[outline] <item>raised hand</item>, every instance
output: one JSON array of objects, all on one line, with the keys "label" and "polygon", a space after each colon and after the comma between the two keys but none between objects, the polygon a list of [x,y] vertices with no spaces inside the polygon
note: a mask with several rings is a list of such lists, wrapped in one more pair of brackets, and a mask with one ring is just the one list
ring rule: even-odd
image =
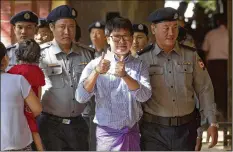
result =
[{"label": "raised hand", "polygon": [[95,69],[98,73],[103,74],[107,73],[108,69],[109,71],[110,65],[110,61],[105,59],[104,60],[105,52],[102,52],[102,54],[101,59],[99,63],[95,68]]},{"label": "raised hand", "polygon": [[119,61],[116,63],[115,70],[115,75],[121,77],[122,77],[126,76],[127,72],[126,74],[125,68],[125,64],[123,60],[124,60],[124,56],[121,56]]}]

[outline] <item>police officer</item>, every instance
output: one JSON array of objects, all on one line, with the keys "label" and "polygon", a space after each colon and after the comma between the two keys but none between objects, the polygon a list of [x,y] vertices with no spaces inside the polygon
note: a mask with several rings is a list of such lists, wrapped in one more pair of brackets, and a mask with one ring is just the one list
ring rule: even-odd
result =
[{"label": "police officer", "polygon": [[53,37],[53,35],[49,27],[49,25],[45,18],[40,18],[38,21],[38,30],[34,38],[37,43],[42,44],[46,42],[52,41]]},{"label": "police officer", "polygon": [[67,5],[61,5],[50,12],[47,18],[51,30],[54,36],[53,41],[42,44],[41,46],[43,57],[40,65],[44,72],[46,81],[46,85],[43,88],[42,99],[43,111],[38,121],[39,123],[39,131],[46,150],[60,151],[65,150],[79,150],[84,151],[88,150],[88,128],[84,120],[81,115],[86,105],[78,103],[75,98],[75,93],[82,71],[88,62],[92,60],[93,55],[89,47],[81,46],[73,41],[75,41],[76,27],[76,23],[77,11],[73,8]]},{"label": "police officer", "polygon": [[143,108],[144,112],[142,120],[141,131],[141,140],[142,150],[154,151],[159,150],[165,151],[170,150],[180,151],[183,150],[187,151],[189,150],[193,151],[195,147],[197,135],[197,130],[200,120],[196,121],[197,116],[196,115],[194,94],[195,92],[204,111],[204,114],[210,125],[207,131],[208,135],[213,139],[209,147],[211,148],[217,144],[218,134],[218,125],[216,119],[216,109],[214,100],[213,87],[208,73],[203,63],[195,51],[191,50],[190,47],[186,47],[177,43],[178,27],[177,22],[178,14],[175,9],[169,7],[165,8],[161,8],[150,14],[149,19],[152,22],[151,27],[151,31],[155,37],[156,41],[154,48],[141,54],[140,58],[150,66],[149,70],[151,78],[152,94],[152,98],[143,104]]},{"label": "police officer", "polygon": [[95,57],[97,57],[101,56],[102,52],[106,52],[108,48],[109,47],[107,43],[107,39],[104,32],[105,27],[105,23],[102,21],[97,21],[89,25],[88,29],[90,34],[90,37],[92,44],[89,46],[95,49]]},{"label": "police officer", "polygon": [[146,25],[142,24],[133,24],[133,29],[134,33],[133,38],[133,44],[130,50],[132,55],[135,56],[137,56],[137,52],[139,52],[145,48],[148,44],[149,39],[148,34],[148,29]]},{"label": "police officer", "polygon": [[7,71],[13,66],[17,63],[15,52],[15,51],[18,47],[18,42],[24,41],[26,39],[34,39],[34,36],[37,30],[38,18],[36,14],[30,11],[25,10],[27,11],[22,11],[11,17],[10,22],[13,26],[14,34],[15,34],[17,43],[14,44],[7,47],[7,54],[9,58],[9,64],[6,70]]}]

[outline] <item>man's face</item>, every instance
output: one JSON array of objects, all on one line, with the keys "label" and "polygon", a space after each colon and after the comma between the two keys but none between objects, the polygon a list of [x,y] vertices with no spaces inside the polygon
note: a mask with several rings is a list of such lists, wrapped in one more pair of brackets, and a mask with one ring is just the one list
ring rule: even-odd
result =
[{"label": "man's face", "polygon": [[144,48],[145,48],[148,43],[148,38],[145,33],[141,32],[134,32],[133,39],[133,46],[132,44],[131,50],[138,51],[139,51]]},{"label": "man's face", "polygon": [[106,43],[106,37],[103,29],[93,28],[92,28],[90,33],[90,37],[91,41],[94,46],[97,45],[101,45],[105,43]]},{"label": "man's face", "polygon": [[21,42],[27,39],[34,39],[34,36],[36,33],[37,28],[36,23],[28,22],[19,22],[15,23],[15,27],[14,25],[13,27],[17,42]]},{"label": "man's face", "polygon": [[169,21],[167,22],[157,23],[156,25],[154,24],[151,25],[151,29],[153,34],[155,35],[156,41],[156,42],[160,47],[165,48],[169,48],[174,46],[178,35],[178,28],[177,21]]},{"label": "man's face", "polygon": [[39,44],[43,44],[43,43],[51,41],[53,38],[53,36],[51,30],[50,31],[49,27],[42,27],[44,28],[39,28],[37,34],[36,33],[34,40],[35,38],[35,41]]},{"label": "man's face", "polygon": [[50,24],[50,28],[56,41],[60,44],[63,45],[70,45],[73,40],[74,42],[75,38],[76,28],[76,24],[75,20],[71,19],[60,19],[55,22],[55,25]]},{"label": "man's face", "polygon": [[124,29],[117,29],[113,31],[107,39],[112,51],[116,54],[119,55],[124,55],[128,54],[132,45],[133,38],[129,31]]}]

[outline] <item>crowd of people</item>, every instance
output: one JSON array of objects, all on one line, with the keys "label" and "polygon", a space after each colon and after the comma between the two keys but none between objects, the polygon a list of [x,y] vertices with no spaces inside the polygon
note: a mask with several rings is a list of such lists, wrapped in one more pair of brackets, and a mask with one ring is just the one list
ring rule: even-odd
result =
[{"label": "crowd of people", "polygon": [[[129,19],[119,16],[114,17],[106,22],[97,21],[89,25],[90,40],[93,43],[89,46],[80,43],[81,30],[76,19],[77,11],[69,5],[62,5],[53,9],[45,19],[39,19],[35,13],[30,11],[22,11],[13,16],[10,21],[13,27],[17,42],[6,47],[0,42],[1,81],[1,150],[30,150],[69,151],[73,150],[82,151],[94,150],[101,151],[165,151],[170,150],[181,151],[189,151],[200,150],[202,138],[201,119],[208,122],[207,136],[212,138],[209,148],[215,147],[218,140],[218,125],[216,117],[217,111],[214,96],[214,88],[205,65],[197,53],[194,45],[187,45],[186,40],[179,41],[178,37],[180,27],[178,10],[169,7],[160,8],[151,13],[148,18],[151,23],[150,31],[146,25],[138,23],[132,24]],[[154,44],[149,42],[149,30],[155,38]],[[209,47],[207,41],[204,46],[204,50],[208,51]],[[213,38],[210,33],[209,39]]]}]

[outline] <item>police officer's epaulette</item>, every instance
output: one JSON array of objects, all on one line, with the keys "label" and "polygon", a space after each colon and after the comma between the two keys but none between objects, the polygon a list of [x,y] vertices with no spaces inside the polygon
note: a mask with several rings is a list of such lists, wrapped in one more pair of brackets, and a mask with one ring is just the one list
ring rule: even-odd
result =
[{"label": "police officer's epaulette", "polygon": [[92,48],[86,45],[79,43],[74,43],[81,47],[90,51],[93,53],[95,52],[95,49]]},{"label": "police officer's epaulette", "polygon": [[197,49],[193,47],[192,47],[179,43],[180,46],[186,49],[188,49],[194,52],[198,50]]},{"label": "police officer's epaulette", "polygon": [[11,49],[16,47],[16,45],[14,44],[12,45],[11,45],[7,47],[6,48],[7,51],[10,51]]},{"label": "police officer's epaulette", "polygon": [[43,50],[51,46],[52,44],[51,40],[50,42],[47,42],[40,45],[41,50]]},{"label": "police officer's epaulette", "polygon": [[137,51],[137,53],[139,56],[153,49],[154,49],[154,44],[152,43],[150,44],[140,51]]},{"label": "police officer's epaulette", "polygon": [[94,60],[95,57],[94,53],[95,55],[95,49],[92,48],[86,45],[82,44],[78,42],[79,43],[75,43],[76,45],[85,49],[89,51],[91,55],[91,56]]}]

